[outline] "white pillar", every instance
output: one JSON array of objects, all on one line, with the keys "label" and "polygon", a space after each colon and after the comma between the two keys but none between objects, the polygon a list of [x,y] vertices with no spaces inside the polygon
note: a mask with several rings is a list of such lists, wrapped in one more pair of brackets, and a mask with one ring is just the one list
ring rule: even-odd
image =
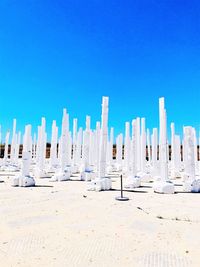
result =
[{"label": "white pillar", "polygon": [[130,170],[128,176],[128,178],[125,185],[125,188],[131,188],[129,189],[141,187],[140,186],[141,184],[141,177],[137,176],[137,162],[138,158],[137,151],[137,141],[138,135],[137,118],[136,120],[132,120],[132,136],[130,149],[131,153],[130,160]]},{"label": "white pillar", "polygon": [[123,134],[119,134],[116,139],[116,159],[117,167],[118,171],[121,171],[122,169],[122,156],[123,152],[122,154],[123,148]]},{"label": "white pillar", "polygon": [[168,172],[168,162],[167,145],[168,147],[167,140],[167,119],[164,101],[164,98],[160,98],[159,101],[159,116],[160,126],[159,145],[159,153],[160,173],[160,179],[161,180],[154,182],[154,191],[158,193],[171,194],[175,193],[174,192],[174,186],[170,181],[169,183]]},{"label": "white pillar", "polygon": [[140,137],[141,143],[140,141],[141,147],[141,172],[145,173],[146,171],[146,137],[145,122],[145,118],[142,118],[141,121],[141,139]]},{"label": "white pillar", "polygon": [[148,157],[148,161],[149,165],[150,165],[152,157],[151,156],[151,148],[150,135],[150,131],[151,130],[147,129],[147,145]]},{"label": "white pillar", "polygon": [[195,174],[195,135],[194,130],[192,127],[188,126],[189,127],[184,127],[184,150],[185,157],[184,166],[185,172],[183,177],[184,179],[184,190],[187,192],[200,192],[200,179],[196,179]]},{"label": "white pillar", "polygon": [[56,126],[56,122],[57,121],[53,120],[52,125],[52,133],[51,140],[50,157],[50,168],[52,169],[56,168],[58,163],[57,152],[58,136],[58,127]]},{"label": "white pillar", "polygon": [[31,129],[31,125],[26,125],[25,130],[25,132],[23,140],[23,144],[22,161],[21,172],[19,176],[15,176],[13,179],[12,186],[18,186],[22,187],[35,186],[35,182],[34,178],[30,176],[31,155],[32,151],[32,144]]},{"label": "white pillar", "polygon": [[71,171],[71,166],[68,165],[71,163],[71,144],[72,144],[71,140],[71,136],[69,130],[69,116],[66,109],[63,109],[62,125],[61,132],[61,136],[59,140],[59,146],[58,157],[59,161],[60,169],[58,169],[56,173],[52,177],[49,181],[52,182],[62,181],[66,181],[70,179]]},{"label": "white pillar", "polygon": [[101,128],[100,145],[100,152],[99,167],[99,171],[98,175],[99,179],[101,179],[105,178],[106,170],[106,155],[107,147],[108,129],[108,104],[109,98],[107,97],[103,97],[102,108],[101,124]]},{"label": "white pillar", "polygon": [[131,123],[127,122],[125,124],[125,135],[124,152],[124,164],[126,176],[128,176],[130,171],[130,150],[131,146],[130,133],[130,124]]},{"label": "white pillar", "polygon": [[77,160],[76,158],[77,154],[76,152],[77,148],[77,124],[78,120],[76,119],[77,118],[73,119],[73,166],[76,166],[77,165],[77,161],[76,163]]},{"label": "white pillar", "polygon": [[140,141],[141,143],[140,136],[140,118],[138,118],[140,117],[136,118],[136,153],[137,159],[136,164],[137,172],[140,172],[141,170],[141,148]]},{"label": "white pillar", "polygon": [[16,126],[16,119],[14,119],[13,122],[13,129],[12,136],[11,147],[11,151],[10,155],[11,163],[14,164],[15,164],[15,153],[17,141]]},{"label": "white pillar", "polygon": [[106,177],[106,159],[108,131],[108,104],[109,98],[107,97],[103,97],[102,104],[102,109],[101,124],[100,143],[100,149],[99,162],[99,166],[98,170],[97,179],[93,180],[89,185],[88,183],[88,190],[94,190],[98,191],[105,190],[109,190],[112,188],[112,184],[111,179]]},{"label": "white pillar", "polygon": [[157,128],[153,128],[152,141],[152,175],[154,175],[154,176],[158,174],[158,132]]},{"label": "white pillar", "polygon": [[8,159],[8,150],[9,140],[10,134],[9,130],[6,134],[5,140],[4,155],[4,164],[6,164]]}]

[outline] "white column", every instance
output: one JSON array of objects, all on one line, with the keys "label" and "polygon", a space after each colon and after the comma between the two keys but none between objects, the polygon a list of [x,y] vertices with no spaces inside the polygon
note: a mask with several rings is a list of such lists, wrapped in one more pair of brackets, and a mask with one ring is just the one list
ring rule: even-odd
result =
[{"label": "white column", "polygon": [[5,165],[8,159],[8,149],[9,141],[10,133],[9,130],[6,134],[5,142],[4,153],[4,163]]},{"label": "white column", "polygon": [[108,128],[108,104],[109,98],[107,97],[103,97],[102,108],[101,124],[101,128],[100,145],[100,150],[99,167],[99,171],[98,175],[99,179],[105,178],[106,170],[106,156],[107,146]]},{"label": "white column", "polygon": [[167,145],[168,147],[167,138],[167,119],[164,101],[164,98],[160,98],[159,101],[159,113],[160,129],[159,142],[159,153],[160,173],[160,180],[154,182],[154,183],[153,187],[155,192],[160,193],[169,194],[173,194],[174,192],[174,187],[173,183],[169,182],[168,173],[168,162]]},{"label": "white column", "polygon": [[116,141],[116,159],[117,167],[119,171],[122,170],[122,158],[123,142],[123,134],[121,134],[117,136]]},{"label": "white column", "polygon": [[54,168],[56,167],[58,163],[57,152],[58,135],[58,127],[56,126],[56,122],[57,121],[53,120],[52,125],[52,133],[51,140],[50,157],[50,168]]},{"label": "white column", "polygon": [[150,131],[151,130],[147,129],[147,147],[148,155],[148,159],[149,165],[151,162],[151,148],[150,135]]},{"label": "white column", "polygon": [[157,168],[158,154],[158,133],[157,128],[153,128],[152,141],[152,173],[153,175],[157,175],[157,170],[158,172]]},{"label": "white column", "polygon": [[146,137],[145,122],[145,118],[142,118],[141,121],[141,139],[140,137],[141,143],[140,141],[141,147],[141,172],[145,173],[146,171]]},{"label": "white column", "polygon": [[32,142],[31,129],[31,125],[26,125],[25,130],[23,141],[22,163],[21,170],[21,174],[18,176],[13,177],[12,186],[18,186],[22,187],[35,186],[35,182],[34,178],[30,176],[31,155],[32,151]]},{"label": "white column", "polygon": [[159,101],[159,108],[160,124],[159,145],[159,156],[161,171],[161,177],[162,181],[167,181],[169,180],[168,173],[168,164],[167,145],[167,121],[166,112],[164,104],[164,98],[160,98]]},{"label": "white column", "polygon": [[11,151],[10,155],[11,163],[14,164],[15,164],[15,151],[17,142],[16,127],[16,119],[14,119],[13,122],[13,129],[12,136],[11,147]]},{"label": "white column", "polygon": [[137,172],[140,172],[141,170],[141,148],[140,141],[141,143],[140,138],[140,118],[138,118],[140,117],[136,118],[136,155],[137,159],[136,164]]},{"label": "white column", "polygon": [[131,123],[127,122],[125,124],[125,135],[124,152],[124,163],[125,171],[127,176],[129,175],[130,167],[130,151],[131,147],[130,132],[130,124]]},{"label": "white column", "polygon": [[77,124],[78,120],[76,119],[77,118],[73,119],[73,166],[76,166],[77,164],[77,158],[76,160],[77,152],[76,154],[77,146]]}]

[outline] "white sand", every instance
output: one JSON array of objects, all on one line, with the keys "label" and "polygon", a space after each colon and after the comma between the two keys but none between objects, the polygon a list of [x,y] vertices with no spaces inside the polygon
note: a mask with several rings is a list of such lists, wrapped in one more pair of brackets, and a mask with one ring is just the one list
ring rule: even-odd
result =
[{"label": "white sand", "polygon": [[[71,181],[56,183],[51,183],[46,179],[36,180],[37,186],[33,188],[12,188],[8,178],[4,178],[5,182],[0,184],[0,267],[21,266],[25,267],[34,266],[71,266],[79,266],[83,267],[92,266],[126,266],[200,266],[200,210],[200,194],[181,193],[173,195],[162,195],[153,193],[151,184],[144,184],[148,187],[143,187],[131,192],[123,193],[131,199],[127,202],[119,202],[114,199],[119,193],[118,191],[98,192],[100,193],[86,191],[86,182]],[[119,179],[113,178],[113,188],[119,189]],[[160,219],[156,216],[160,216],[166,219]],[[180,191],[180,187],[175,188]]]}]

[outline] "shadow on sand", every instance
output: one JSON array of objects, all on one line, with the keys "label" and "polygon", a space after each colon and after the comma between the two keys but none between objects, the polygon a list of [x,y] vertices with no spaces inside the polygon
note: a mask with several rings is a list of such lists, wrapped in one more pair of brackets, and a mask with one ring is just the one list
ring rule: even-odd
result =
[{"label": "shadow on sand", "polygon": [[55,186],[51,185],[36,185],[33,187],[38,187],[49,188],[53,188]]},{"label": "shadow on sand", "polygon": [[[130,190],[126,189],[124,190],[123,191],[123,192],[127,192],[136,193],[148,193],[148,191],[144,191]],[[116,191],[121,192],[121,190],[119,189],[111,189],[108,191]],[[102,190],[102,192],[103,192],[103,191]]]},{"label": "shadow on sand", "polygon": [[179,191],[174,193],[175,194],[198,194],[196,195],[200,194],[200,193],[196,192],[189,192]]}]

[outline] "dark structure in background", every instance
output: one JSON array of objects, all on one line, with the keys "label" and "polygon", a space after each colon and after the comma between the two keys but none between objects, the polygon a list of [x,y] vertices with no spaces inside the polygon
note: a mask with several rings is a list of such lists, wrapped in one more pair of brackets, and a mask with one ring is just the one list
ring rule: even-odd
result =
[{"label": "dark structure in background", "polygon": [[[46,150],[46,157],[49,158],[50,156],[50,152],[51,144],[49,143],[47,143]],[[0,158],[3,158],[4,156],[5,145],[3,144],[1,145],[0,146]],[[114,145],[113,148],[113,158],[116,159],[116,145]],[[20,145],[20,153],[19,151],[20,159],[22,155],[23,145]],[[171,161],[171,145],[169,145],[169,158]],[[197,146],[198,160],[200,160],[199,153],[199,147],[200,149],[199,145]],[[11,147],[11,145],[9,145],[8,148],[8,155],[10,155]],[[181,155],[183,161],[183,148],[181,144]],[[148,161],[148,152],[146,147],[146,157]],[[158,158],[159,156],[159,146],[158,148]],[[124,148],[123,150],[123,157],[124,155]]]}]

